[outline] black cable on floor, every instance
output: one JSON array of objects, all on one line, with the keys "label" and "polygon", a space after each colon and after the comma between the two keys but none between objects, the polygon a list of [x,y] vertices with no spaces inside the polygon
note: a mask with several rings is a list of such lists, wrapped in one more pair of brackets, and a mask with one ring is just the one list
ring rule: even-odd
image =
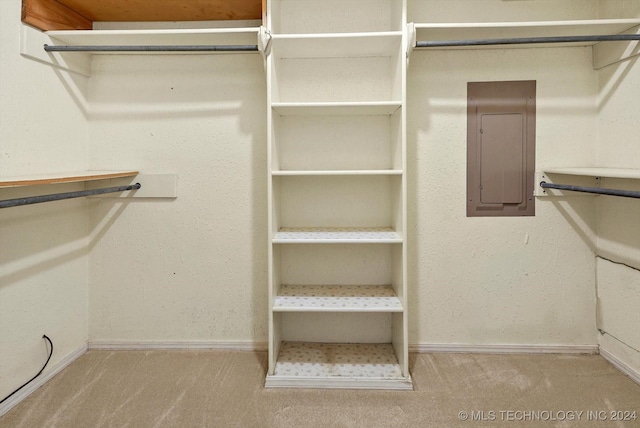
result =
[{"label": "black cable on floor", "polygon": [[48,364],[52,356],[53,352],[53,344],[51,340],[48,336],[44,335],[43,334],[43,338],[49,342],[50,348],[50,352],[48,357],[45,363],[38,373],[32,378],[12,392],[7,396],[0,401],[0,405],[1,404],[15,394],[34,380],[39,376],[40,376]]}]

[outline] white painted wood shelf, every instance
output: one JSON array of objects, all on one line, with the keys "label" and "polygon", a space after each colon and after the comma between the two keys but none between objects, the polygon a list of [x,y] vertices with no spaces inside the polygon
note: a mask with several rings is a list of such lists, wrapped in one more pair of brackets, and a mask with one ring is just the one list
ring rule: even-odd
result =
[{"label": "white painted wood shelf", "polygon": [[[489,22],[455,23],[415,23],[416,41],[422,41],[517,38],[565,36],[600,35],[612,35],[622,33],[640,25],[640,19],[603,19],[599,20],[540,21],[522,22]],[[598,42],[575,42],[571,43],[537,44],[500,46],[500,48],[510,48],[537,47],[587,46],[596,44]],[[497,48],[493,46],[467,46],[458,48],[446,47],[422,48],[420,49],[478,49]]]},{"label": "white painted wood shelf", "polygon": [[273,243],[278,244],[319,244],[332,243],[337,244],[341,243],[380,244],[394,244],[403,242],[402,236],[390,227],[368,228],[327,228],[318,227],[314,228],[281,228],[274,236]]},{"label": "white painted wood shelf", "polygon": [[303,387],[369,389],[388,389],[411,390],[412,386],[410,378],[404,377],[392,344],[334,344],[291,342],[284,342],[281,347],[274,373],[267,375],[266,387]]},{"label": "white painted wood shelf", "polygon": [[272,46],[277,58],[291,58],[295,59],[314,58],[339,58],[374,57],[379,56],[388,57],[397,56],[399,46],[402,41],[402,31],[394,32],[366,33],[337,33],[315,34],[285,34],[281,35],[275,34],[272,39]]},{"label": "white painted wood shelf", "polygon": [[282,285],[275,300],[273,307],[274,312],[402,312],[403,308],[400,301],[391,285]]},{"label": "white painted wood shelf", "polygon": [[80,46],[84,45],[97,46],[111,46],[146,45],[154,46],[175,45],[183,46],[192,45],[256,45],[258,41],[259,27],[250,27],[246,28],[183,29],[100,30],[72,30],[48,31],[44,33],[51,38],[55,45]]},{"label": "white painted wood shelf", "polygon": [[37,175],[19,176],[10,176],[0,177],[0,188],[5,187],[17,187],[67,183],[84,182],[112,179],[117,178],[134,177],[140,173],[137,171],[112,171],[96,170],[94,171],[88,171],[66,172],[41,174]]},{"label": "white painted wood shelf", "polygon": [[547,174],[555,174],[579,176],[591,177],[629,179],[640,179],[640,169],[622,168],[592,167],[573,167],[569,168],[551,168],[543,170]]},{"label": "white painted wood shelf", "polygon": [[358,176],[387,176],[402,175],[402,170],[388,169],[382,169],[380,170],[307,170],[277,170],[272,172],[272,175],[277,176],[351,176],[349,175]]},{"label": "white painted wood shelf", "polygon": [[377,101],[371,102],[363,101],[361,102],[278,102],[272,103],[272,109],[278,114],[282,116],[294,116],[298,115],[309,116],[389,116],[396,112],[403,104],[399,101]]}]

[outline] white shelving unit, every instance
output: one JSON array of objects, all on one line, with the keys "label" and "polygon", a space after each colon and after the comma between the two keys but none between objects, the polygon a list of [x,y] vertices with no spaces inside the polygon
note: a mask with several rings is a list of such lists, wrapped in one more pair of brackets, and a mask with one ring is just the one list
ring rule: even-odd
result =
[{"label": "white shelving unit", "polygon": [[406,130],[406,0],[327,1],[295,0],[270,0],[267,24],[272,33],[271,50],[267,60],[269,168],[269,364],[266,387],[307,387],[412,389],[408,366],[406,281]]}]

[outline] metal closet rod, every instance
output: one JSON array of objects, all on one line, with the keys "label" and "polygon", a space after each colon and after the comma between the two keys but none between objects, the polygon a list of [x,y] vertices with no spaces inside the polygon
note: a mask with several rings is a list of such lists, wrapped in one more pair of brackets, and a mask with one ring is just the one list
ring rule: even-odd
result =
[{"label": "metal closet rod", "polygon": [[548,183],[544,181],[540,183],[540,187],[547,189],[567,190],[571,191],[606,195],[624,197],[635,198],[640,199],[640,191],[633,191],[614,189],[591,187],[579,186],[560,184]]},{"label": "metal closet rod", "polygon": [[138,183],[131,185],[96,189],[80,191],[62,193],[20,198],[6,200],[0,201],[0,209],[5,208],[55,201],[90,196],[140,189],[142,184]]},{"label": "metal closet rod", "polygon": [[416,48],[443,47],[470,46],[505,45],[530,44],[551,43],[588,42],[615,41],[629,41],[640,40],[640,34],[619,34],[617,35],[600,35],[568,36],[537,37],[515,38],[483,39],[419,41],[416,42]]},{"label": "metal closet rod", "polygon": [[44,50],[48,52],[258,52],[258,45],[98,45],[80,45],[76,46],[70,45],[52,45],[44,44]]}]

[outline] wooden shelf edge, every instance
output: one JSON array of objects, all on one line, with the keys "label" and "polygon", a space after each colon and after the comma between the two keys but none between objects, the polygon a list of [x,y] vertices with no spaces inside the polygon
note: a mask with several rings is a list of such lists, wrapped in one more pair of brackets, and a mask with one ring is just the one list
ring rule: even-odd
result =
[{"label": "wooden shelf edge", "polygon": [[74,172],[60,173],[44,174],[36,176],[22,176],[0,177],[0,188],[5,187],[19,187],[79,182],[128,177],[134,177],[138,175],[139,171],[84,171],[82,172]]}]

